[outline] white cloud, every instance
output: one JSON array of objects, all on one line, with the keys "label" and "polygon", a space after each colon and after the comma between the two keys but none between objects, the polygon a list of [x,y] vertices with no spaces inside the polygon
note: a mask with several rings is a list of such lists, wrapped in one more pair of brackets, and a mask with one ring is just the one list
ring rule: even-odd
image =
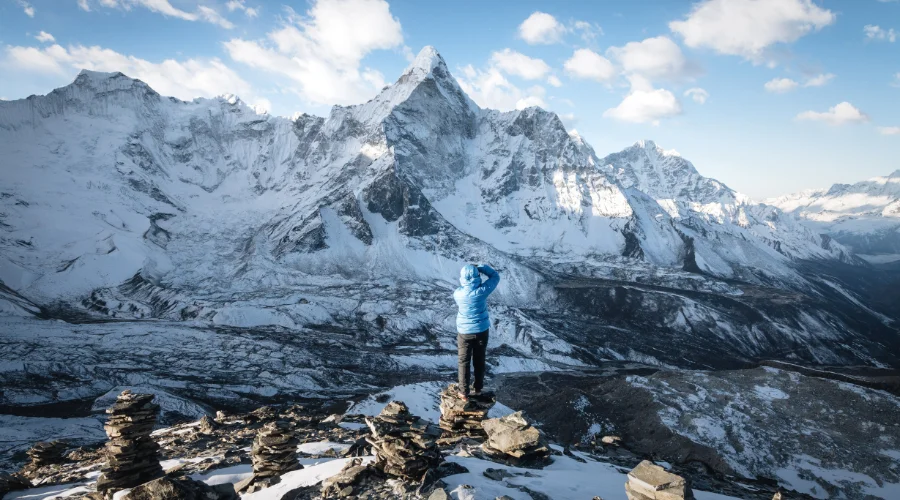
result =
[{"label": "white cloud", "polygon": [[564,63],[565,70],[572,75],[579,78],[595,80],[599,82],[611,82],[616,76],[616,71],[612,63],[607,59],[589,49],[579,49],[574,52],[573,56]]},{"label": "white cloud", "polygon": [[886,41],[893,43],[897,40],[898,33],[892,28],[885,30],[877,25],[866,25],[863,29],[867,39],[871,40]]},{"label": "white cloud", "polygon": [[[792,79],[786,78],[775,78],[763,84],[766,91],[777,93],[785,93],[800,87],[800,83]],[[830,73],[826,74],[821,74],[807,78],[801,87],[819,87],[825,85],[836,76],[833,74]]]},{"label": "white cloud", "polygon": [[684,97],[689,97],[699,104],[704,104],[708,98],[709,95],[707,91],[701,88],[690,88],[684,92]]},{"label": "white cloud", "polygon": [[534,106],[545,108],[547,107],[545,102],[542,97],[536,95],[532,95],[517,101],[515,108],[519,110]]},{"label": "white cloud", "polygon": [[35,9],[27,1],[23,0],[18,0],[17,4],[22,8],[24,13],[28,16],[33,18],[35,15]]},{"label": "white cloud", "polygon": [[833,74],[829,73],[827,74],[821,74],[810,78],[804,83],[803,87],[818,87],[823,86],[836,76]]},{"label": "white cloud", "polygon": [[566,29],[556,18],[549,14],[537,11],[529,16],[518,28],[519,36],[529,44],[551,44],[561,42]]},{"label": "white cloud", "polygon": [[607,50],[607,55],[617,60],[622,67],[626,74],[637,74],[650,78],[664,78],[677,79],[686,75],[688,67],[687,62],[679,46],[666,36],[652,37],[639,42],[630,42],[622,47],[612,47]]},{"label": "white cloud", "polygon": [[268,42],[235,38],[224,44],[231,58],[248,66],[283,76],[300,87],[291,90],[313,104],[347,104],[360,102],[370,97],[384,86],[384,77],[378,72],[369,68],[360,68],[361,60],[373,50],[402,48],[403,38],[400,22],[392,16],[388,3],[382,0],[317,0],[311,7],[306,16],[299,16],[292,12],[282,27],[267,34]]},{"label": "white cloud", "polygon": [[767,49],[776,44],[790,43],[813,31],[821,29],[835,22],[836,16],[829,10],[818,7],[812,0],[705,0],[694,5],[690,14],[683,20],[669,23],[670,29],[683,37],[686,45],[693,48],[708,47],[722,54],[737,55],[757,63],[766,60]]},{"label": "white cloud", "polygon": [[543,60],[530,57],[507,48],[500,52],[494,52],[491,59],[492,63],[507,74],[516,75],[528,80],[542,79],[551,69]]},{"label": "white cloud", "polygon": [[258,16],[258,9],[256,8],[247,7],[245,4],[245,0],[231,0],[226,3],[226,7],[229,12],[233,12],[237,10],[243,11],[247,17],[253,18]]},{"label": "white cloud", "polygon": [[650,123],[655,126],[659,125],[661,119],[680,114],[682,110],[680,102],[670,91],[663,89],[654,89],[647,79],[637,76],[633,76],[629,78],[631,85],[631,90],[617,107],[608,109],[604,112],[603,116],[623,121],[635,123]]},{"label": "white cloud", "polygon": [[226,29],[232,29],[234,25],[213,8],[205,5],[198,6],[196,12],[188,12],[180,9],[172,5],[169,0],[100,0],[100,4],[106,7],[113,8],[120,8],[129,10],[136,6],[145,8],[151,11],[167,16],[189,21],[203,21],[215,24]]},{"label": "white cloud", "polygon": [[557,88],[562,86],[562,82],[561,81],[558,77],[554,75],[550,75],[547,80],[547,83],[552,86]]},{"label": "white cloud", "polygon": [[896,126],[894,127],[878,127],[878,130],[880,134],[885,135],[900,135],[900,126]]},{"label": "white cloud", "polygon": [[456,79],[460,86],[480,107],[505,111],[520,109],[532,105],[546,107],[543,99],[545,92],[541,86],[534,86],[524,91],[509,81],[497,67],[491,66],[482,72],[469,65],[461,69],[464,77]]},{"label": "white cloud", "polygon": [[655,89],[650,91],[638,90],[629,93],[617,107],[606,110],[602,116],[634,123],[651,123],[658,126],[661,118],[677,115],[681,113],[681,107],[674,95],[666,89]]},{"label": "white cloud", "polygon": [[89,11],[91,10],[87,0],[78,0],[78,4],[79,8],[85,11]]},{"label": "white cloud", "polygon": [[169,59],[156,63],[96,46],[88,47],[79,45],[66,47],[55,44],[44,48],[15,46],[7,47],[2,66],[25,71],[73,76],[80,69],[108,72],[121,72],[130,77],[142,80],[162,95],[188,100],[198,97],[212,97],[228,93],[239,95],[248,103],[266,106],[267,101],[256,97],[250,85],[218,59],[189,59],[182,61]]},{"label": "white cloud", "polygon": [[593,43],[596,39],[598,35],[602,35],[604,30],[598,25],[583,21],[575,21],[572,25],[572,30],[580,32],[580,36],[584,43],[589,44]]},{"label": "white cloud", "polygon": [[899,72],[894,75],[894,80],[891,84],[891,86],[898,87],[900,87],[900,72]]},{"label": "white cloud", "polygon": [[851,123],[863,123],[869,120],[868,116],[848,102],[842,102],[824,112],[805,111],[797,115],[796,119],[800,120],[821,121],[833,125],[841,125]]},{"label": "white cloud", "polygon": [[578,133],[573,127],[578,123],[578,119],[574,113],[557,113],[557,115],[567,128],[568,129],[576,134]]},{"label": "white cloud", "polygon": [[55,38],[50,34],[44,31],[40,31],[39,34],[34,37],[36,39],[41,42],[54,42]]},{"label": "white cloud", "polygon": [[800,83],[788,78],[775,78],[763,84],[766,91],[776,93],[784,93],[792,90],[798,87]]},{"label": "white cloud", "polygon": [[234,28],[234,24],[229,21],[215,10],[207,6],[198,6],[197,14],[199,17],[207,22],[218,25],[226,29],[230,29]]}]

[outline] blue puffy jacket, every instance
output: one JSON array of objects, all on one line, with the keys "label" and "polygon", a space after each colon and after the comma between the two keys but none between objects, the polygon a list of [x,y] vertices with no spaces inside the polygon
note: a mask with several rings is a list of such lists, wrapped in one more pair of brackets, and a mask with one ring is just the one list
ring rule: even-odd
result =
[{"label": "blue puffy jacket", "polygon": [[[481,333],[489,329],[490,324],[486,301],[489,294],[494,291],[500,280],[500,274],[488,265],[477,266],[469,264],[462,268],[460,274],[460,282],[461,286],[454,291],[453,296],[458,306],[458,312],[456,321],[458,333],[465,334]],[[480,273],[484,273],[489,279],[482,283]]]}]

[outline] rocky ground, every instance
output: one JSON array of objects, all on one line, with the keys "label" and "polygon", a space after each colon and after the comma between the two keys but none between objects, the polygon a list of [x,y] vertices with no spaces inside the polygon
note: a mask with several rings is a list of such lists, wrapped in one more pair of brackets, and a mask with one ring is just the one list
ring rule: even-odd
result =
[{"label": "rocky ground", "polygon": [[[740,477],[775,482],[817,497],[895,498],[900,480],[900,398],[890,392],[869,389],[840,380],[849,376],[836,372],[831,375],[839,380],[803,375],[795,371],[765,367],[742,370],[704,372],[656,370],[629,364],[587,373],[566,372],[505,376],[498,382],[500,399],[513,406],[528,408],[531,415],[555,433],[554,437],[564,443],[594,443],[601,433],[617,434],[632,451],[676,464],[674,468],[688,475],[697,466],[712,472],[713,485],[719,478]],[[699,485],[708,479],[700,477]]]},{"label": "rocky ground", "polygon": [[[482,450],[478,439],[469,438],[441,444],[435,450],[439,452],[428,473],[408,477],[385,465],[401,456],[414,458],[425,451],[404,438],[387,447],[380,443],[373,451],[372,442],[385,443],[383,435],[408,435],[410,422],[416,428],[417,417],[397,419],[397,404],[405,413],[405,405],[392,403],[375,419],[359,414],[329,415],[322,406],[296,405],[262,407],[247,414],[218,413],[216,417],[171,426],[153,432],[167,478],[134,490],[123,498],[161,499],[174,497],[172,491],[199,487],[196,482],[205,482],[209,498],[228,498],[227,489],[217,486],[232,483],[240,490],[251,476],[252,444],[262,430],[272,428],[276,421],[279,428],[289,429],[298,440],[299,470],[282,474],[263,488],[241,496],[246,499],[379,498],[501,498],[530,499],[565,498],[625,498],[625,473],[641,462],[641,456],[613,437],[574,447],[547,444],[542,432],[537,430],[519,413],[492,419],[485,438],[494,445],[490,454]],[[100,441],[89,446],[51,445],[47,449],[63,446],[58,460],[39,466],[28,465],[22,472],[34,487],[22,490],[13,482],[7,483],[14,491],[3,497],[7,500],[30,498],[95,498],[94,484],[106,458]],[[775,486],[754,482],[696,481],[704,475],[699,469],[690,473],[698,499],[719,500],[730,498],[771,498],[776,490]],[[551,455],[516,467],[496,454],[501,450],[534,450],[537,443]],[[730,496],[703,491],[710,486]],[[803,498],[807,496],[787,493],[785,498]],[[430,429],[438,427],[422,420]],[[381,438],[372,437],[376,428]]]}]

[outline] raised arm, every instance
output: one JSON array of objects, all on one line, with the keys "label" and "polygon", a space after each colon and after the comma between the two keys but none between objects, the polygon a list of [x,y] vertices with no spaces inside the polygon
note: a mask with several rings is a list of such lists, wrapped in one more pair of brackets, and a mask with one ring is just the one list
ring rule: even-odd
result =
[{"label": "raised arm", "polygon": [[479,287],[479,291],[484,294],[487,295],[494,291],[500,280],[500,273],[488,265],[481,265],[477,266],[478,272],[485,274],[489,278]]}]

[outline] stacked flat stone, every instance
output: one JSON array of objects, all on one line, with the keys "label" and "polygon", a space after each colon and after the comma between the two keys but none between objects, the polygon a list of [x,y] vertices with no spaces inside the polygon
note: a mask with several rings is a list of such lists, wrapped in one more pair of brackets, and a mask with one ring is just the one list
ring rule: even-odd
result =
[{"label": "stacked flat stone", "polygon": [[468,400],[463,400],[459,395],[459,389],[457,384],[451,384],[440,393],[440,406],[441,416],[439,422],[440,427],[445,431],[442,440],[450,442],[466,437],[482,439],[486,436],[482,424],[488,413],[496,401],[494,394],[486,393],[476,396],[470,396]]},{"label": "stacked flat stone", "polygon": [[422,479],[426,472],[440,464],[443,459],[437,448],[436,441],[441,435],[440,428],[420,418],[409,413],[407,406],[403,402],[391,401],[377,417],[365,419],[372,434],[367,439],[376,455],[375,467],[390,475],[417,481]]},{"label": "stacked flat stone", "polygon": [[692,500],[694,497],[688,481],[680,476],[667,472],[664,468],[645,460],[628,473],[628,480],[625,485],[626,494],[629,500]]},{"label": "stacked flat stone", "polygon": [[27,453],[31,461],[29,466],[33,468],[38,468],[46,465],[57,464],[64,461],[63,455],[66,450],[66,444],[60,441],[53,441],[51,442],[40,442],[34,445]]},{"label": "stacked flat stone", "polygon": [[528,422],[520,411],[504,417],[486,420],[482,423],[488,439],[481,445],[484,452],[495,459],[508,462],[514,465],[540,465],[548,460],[550,452],[547,440],[543,433]]},{"label": "stacked flat stone", "polygon": [[274,421],[266,424],[260,428],[253,442],[251,453],[254,476],[257,480],[281,476],[285,473],[303,468],[299,462],[297,449],[299,442],[290,424],[285,421]]},{"label": "stacked flat stone", "polygon": [[106,462],[97,481],[97,490],[109,496],[116,491],[133,487],[164,475],[158,458],[159,446],[150,435],[157,421],[160,409],[159,405],[153,403],[154,394],[135,394],[128,390],[121,393],[112,407],[105,411],[109,416],[104,428],[109,438],[106,444]]}]

